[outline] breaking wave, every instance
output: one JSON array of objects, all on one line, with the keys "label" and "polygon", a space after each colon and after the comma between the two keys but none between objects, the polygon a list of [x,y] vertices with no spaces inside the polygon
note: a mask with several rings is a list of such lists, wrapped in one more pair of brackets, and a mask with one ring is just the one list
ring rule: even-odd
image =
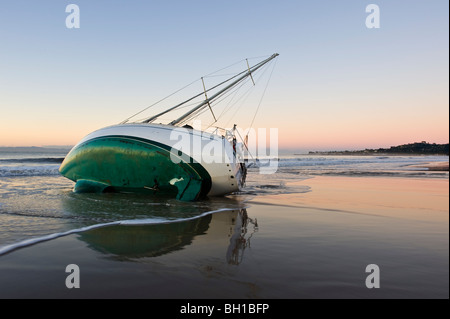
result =
[{"label": "breaking wave", "polygon": [[0,166],[0,177],[12,177],[33,176],[48,176],[59,175],[59,165],[24,165],[18,166]]},{"label": "breaking wave", "polygon": [[59,157],[55,158],[51,157],[47,157],[43,158],[18,158],[4,159],[0,159],[0,163],[14,164],[31,163],[46,163],[48,164],[57,163],[61,164],[64,159],[63,157]]}]

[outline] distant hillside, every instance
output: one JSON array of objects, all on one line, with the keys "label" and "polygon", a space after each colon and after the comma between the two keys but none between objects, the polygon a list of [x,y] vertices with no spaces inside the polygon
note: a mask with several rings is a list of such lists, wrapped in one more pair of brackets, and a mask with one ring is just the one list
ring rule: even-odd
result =
[{"label": "distant hillside", "polygon": [[401,145],[397,146],[393,146],[389,148],[370,149],[351,151],[337,151],[315,152],[308,152],[312,155],[316,154],[321,155],[370,155],[375,154],[400,155],[404,154],[415,155],[449,155],[449,144],[437,144],[435,143],[431,144],[424,141],[414,143]]}]

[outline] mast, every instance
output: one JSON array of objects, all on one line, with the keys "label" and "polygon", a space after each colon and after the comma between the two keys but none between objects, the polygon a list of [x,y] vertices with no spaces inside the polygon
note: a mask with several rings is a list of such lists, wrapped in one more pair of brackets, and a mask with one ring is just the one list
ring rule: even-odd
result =
[{"label": "mast", "polygon": [[203,101],[195,107],[181,116],[175,120],[169,123],[169,125],[175,125],[182,121],[193,113],[197,111],[206,105],[210,105],[210,102],[243,80],[249,76],[254,72],[273,59],[280,54],[276,53],[272,55],[272,56],[248,69],[248,71],[242,76],[209,98]]},{"label": "mast", "polygon": [[240,76],[242,74],[246,72],[244,71],[241,72],[226,80],[214,86],[207,90],[206,90],[204,86],[204,92],[202,92],[192,97],[187,100],[180,103],[172,107],[145,120],[141,123],[149,123],[153,121],[157,118],[179,107],[204,94],[206,95],[206,92],[210,91],[222,85],[236,77]]}]

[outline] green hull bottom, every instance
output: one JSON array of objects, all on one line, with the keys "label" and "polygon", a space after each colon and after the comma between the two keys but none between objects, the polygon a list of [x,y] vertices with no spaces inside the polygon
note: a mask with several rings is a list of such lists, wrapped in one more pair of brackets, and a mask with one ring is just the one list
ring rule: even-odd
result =
[{"label": "green hull bottom", "polygon": [[176,155],[180,160],[179,164],[171,160],[171,151],[168,146],[152,141],[135,138],[119,136],[110,136],[93,139],[78,145],[67,155],[60,168],[60,174],[76,182],[74,192],[141,192],[155,194],[174,195],[178,200],[191,201],[205,198],[211,187],[211,178],[208,172],[198,163],[194,163],[192,159],[187,163],[181,160],[181,156]]}]

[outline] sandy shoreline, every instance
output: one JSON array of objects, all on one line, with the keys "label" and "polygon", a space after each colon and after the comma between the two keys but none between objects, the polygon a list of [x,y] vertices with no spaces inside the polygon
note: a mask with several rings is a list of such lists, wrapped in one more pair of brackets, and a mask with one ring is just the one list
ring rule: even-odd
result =
[{"label": "sandy shoreline", "polygon": [[449,162],[429,162],[424,164],[412,165],[411,165],[407,167],[418,168],[425,168],[431,171],[449,171]]},{"label": "sandy shoreline", "polygon": [[[381,298],[448,298],[448,257],[449,185],[447,179],[381,178],[368,177],[318,177],[296,182],[310,187],[310,192],[298,194],[259,196],[250,201],[248,209],[220,212],[191,222],[161,226],[113,226],[70,235],[11,252],[0,257],[0,298],[81,298],[224,299]],[[365,266],[377,263],[382,273],[380,289],[368,289],[365,284],[366,277]],[[69,263],[79,265],[81,288],[69,290],[65,284],[68,274],[64,270]]]},{"label": "sandy shoreline", "polygon": [[[392,217],[401,217],[409,219],[448,221],[449,204],[448,200],[449,194],[449,183],[447,179],[407,178],[377,177],[357,177],[321,176],[293,183],[297,185],[307,185],[312,191],[302,194],[289,194],[258,197],[253,202],[272,205],[287,205],[293,207],[314,208],[352,213],[358,213]],[[427,210],[426,216],[422,213]]]}]

